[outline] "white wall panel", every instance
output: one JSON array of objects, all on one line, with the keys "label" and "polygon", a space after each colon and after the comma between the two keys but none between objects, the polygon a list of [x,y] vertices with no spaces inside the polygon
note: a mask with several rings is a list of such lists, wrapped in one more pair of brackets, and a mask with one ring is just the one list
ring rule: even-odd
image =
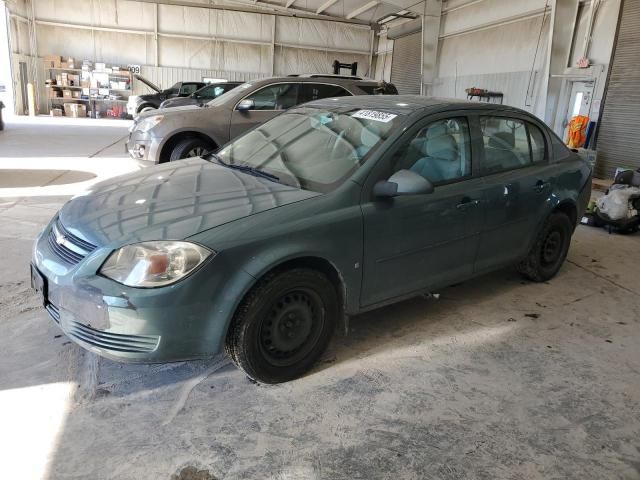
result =
[{"label": "white wall panel", "polygon": [[370,47],[370,29],[344,24],[318,21],[306,19],[282,17],[276,17],[276,42],[304,47],[323,47],[329,49],[345,49],[368,52]]},{"label": "white wall panel", "polygon": [[[521,71],[531,69],[543,18],[539,17],[473,33],[443,39],[440,43],[439,52],[439,64],[438,77],[448,77],[458,75]],[[547,15],[540,42],[546,42],[549,25],[549,17]],[[544,55],[538,51],[538,62],[544,60]],[[542,53],[545,45],[541,45]]]},{"label": "white wall panel", "polygon": [[153,47],[150,43],[150,36],[121,33],[75,29],[69,29],[45,25],[38,25],[37,30],[39,56],[51,54],[74,58],[78,61],[87,60],[126,65],[128,63],[136,63],[140,64],[153,63]]},{"label": "white wall panel", "polygon": [[[507,18],[521,16],[544,8],[545,4],[545,0],[485,0],[447,13],[443,16],[441,26],[441,35],[445,36],[453,33],[463,31],[481,25],[493,23]],[[447,8],[453,8],[452,2],[448,2]]]},{"label": "white wall panel", "polygon": [[279,75],[284,75],[294,73],[332,73],[332,64],[334,60],[338,59],[342,62],[347,63],[358,62],[358,75],[368,75],[368,56],[355,54],[336,53],[331,51],[309,50],[277,46],[276,49],[274,74]]}]

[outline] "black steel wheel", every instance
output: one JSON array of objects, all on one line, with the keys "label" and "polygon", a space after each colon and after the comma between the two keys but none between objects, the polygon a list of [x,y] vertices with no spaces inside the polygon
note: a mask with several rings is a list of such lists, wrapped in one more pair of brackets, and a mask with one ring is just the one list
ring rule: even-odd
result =
[{"label": "black steel wheel", "polygon": [[263,383],[279,383],[299,377],[311,367],[326,348],[334,330],[336,320],[340,313],[338,298],[334,285],[320,272],[310,269],[296,268],[267,275],[249,292],[239,307],[227,335],[226,350],[236,365],[255,381]]},{"label": "black steel wheel", "polygon": [[530,280],[539,282],[548,280],[556,275],[565,260],[570,244],[573,227],[568,216],[561,212],[554,212],[547,219],[537,237],[526,258],[518,264],[518,269],[520,273]]}]

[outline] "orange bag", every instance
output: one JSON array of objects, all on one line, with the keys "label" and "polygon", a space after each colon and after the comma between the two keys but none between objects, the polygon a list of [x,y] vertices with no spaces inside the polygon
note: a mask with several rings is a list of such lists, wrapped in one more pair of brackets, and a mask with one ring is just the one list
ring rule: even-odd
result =
[{"label": "orange bag", "polygon": [[589,123],[589,116],[579,115],[573,118],[569,123],[567,145],[571,148],[578,148],[582,147],[585,143],[586,139],[586,130]]}]

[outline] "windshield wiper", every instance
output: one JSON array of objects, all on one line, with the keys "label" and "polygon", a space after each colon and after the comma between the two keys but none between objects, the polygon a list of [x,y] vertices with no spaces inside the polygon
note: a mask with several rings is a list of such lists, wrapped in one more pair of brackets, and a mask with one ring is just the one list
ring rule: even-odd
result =
[{"label": "windshield wiper", "polygon": [[228,168],[237,170],[256,176],[262,177],[280,183],[280,178],[273,174],[260,170],[255,167],[249,165],[235,164],[231,164],[224,161],[217,155],[214,153],[210,153],[209,157],[213,159],[218,163]]}]

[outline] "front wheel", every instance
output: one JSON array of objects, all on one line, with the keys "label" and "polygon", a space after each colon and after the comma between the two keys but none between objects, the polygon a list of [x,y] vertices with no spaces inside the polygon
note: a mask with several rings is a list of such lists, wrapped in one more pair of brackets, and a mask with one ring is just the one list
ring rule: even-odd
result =
[{"label": "front wheel", "polygon": [[186,139],[179,141],[173,148],[171,152],[169,161],[174,161],[186,158],[197,157],[201,157],[212,151],[215,148],[208,142],[199,138],[186,138]]},{"label": "front wheel", "polygon": [[336,291],[332,283],[319,271],[297,268],[268,275],[249,292],[238,308],[226,339],[226,349],[235,364],[252,379],[261,383],[274,384],[297,378],[310,369],[326,348],[331,338],[340,309]]},{"label": "front wheel", "polygon": [[573,227],[568,216],[560,212],[555,212],[548,217],[526,258],[518,264],[518,271],[524,276],[532,281],[541,282],[548,280],[555,276],[561,267],[567,255],[570,244]]}]

